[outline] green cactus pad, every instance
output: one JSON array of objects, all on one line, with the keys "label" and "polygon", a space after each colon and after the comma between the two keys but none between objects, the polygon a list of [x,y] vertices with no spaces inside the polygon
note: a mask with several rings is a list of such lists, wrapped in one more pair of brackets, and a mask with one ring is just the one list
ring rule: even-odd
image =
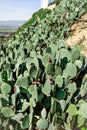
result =
[{"label": "green cactus pad", "polygon": [[59,100],[63,100],[66,96],[66,92],[60,89],[59,88],[56,92],[56,98]]},{"label": "green cactus pad", "polygon": [[74,104],[70,104],[67,110],[67,112],[71,115],[77,115],[77,109],[75,105]]},{"label": "green cactus pad", "polygon": [[46,119],[40,119],[37,123],[37,127],[42,130],[44,130],[48,128],[48,120]]},{"label": "green cactus pad", "polygon": [[45,95],[49,96],[51,91],[51,87],[50,82],[48,79],[45,83],[44,87],[42,87],[42,91]]},{"label": "green cactus pad", "polygon": [[72,62],[74,62],[79,59],[80,55],[80,50],[78,49],[74,49],[71,54],[71,55]]},{"label": "green cactus pad", "polygon": [[45,119],[47,114],[46,111],[45,107],[41,112],[41,115],[43,119]]},{"label": "green cactus pad", "polygon": [[80,105],[79,114],[81,116],[86,119],[87,119],[87,103],[84,103]]},{"label": "green cactus pad", "polygon": [[28,115],[24,117],[22,122],[22,126],[24,130],[25,129],[29,128],[29,116]]},{"label": "green cactus pad", "polygon": [[15,86],[26,88],[27,88],[29,84],[28,79],[28,78],[23,77],[19,77],[17,81],[16,82]]},{"label": "green cactus pad", "polygon": [[52,63],[48,63],[46,67],[46,73],[49,75],[53,75],[54,74],[53,65]]},{"label": "green cactus pad", "polygon": [[68,79],[72,79],[76,76],[77,72],[77,69],[75,64],[72,64],[70,61],[70,64],[69,62],[63,72],[63,76],[65,79],[70,78]]},{"label": "green cactus pad", "polygon": [[11,92],[11,86],[9,84],[5,83],[4,82],[1,86],[1,91],[3,94],[7,94]]},{"label": "green cactus pad", "polygon": [[9,107],[4,107],[1,112],[4,116],[4,117],[8,117],[6,118],[11,117],[15,114],[14,113],[13,110]]},{"label": "green cactus pad", "polygon": [[63,77],[60,75],[56,77],[55,82],[58,86],[60,89],[63,85]]}]

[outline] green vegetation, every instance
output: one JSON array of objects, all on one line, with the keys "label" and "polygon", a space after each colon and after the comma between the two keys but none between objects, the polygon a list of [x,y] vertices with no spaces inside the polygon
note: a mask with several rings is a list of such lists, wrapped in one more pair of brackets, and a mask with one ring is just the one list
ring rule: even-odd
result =
[{"label": "green vegetation", "polygon": [[42,20],[46,17],[47,13],[49,15],[51,12],[51,10],[47,9],[40,9],[40,10],[36,12],[32,15],[32,19],[31,17],[25,24],[24,22],[24,25],[19,28],[18,32],[23,30],[24,29],[29,27],[33,25],[31,24],[34,24],[37,19]]},{"label": "green vegetation", "polygon": [[56,5],[57,5],[63,0],[55,0]]},{"label": "green vegetation", "polygon": [[81,130],[87,130],[87,128],[82,127]]},{"label": "green vegetation", "polygon": [[59,3],[63,0],[54,0],[53,2],[49,3],[49,6],[54,4],[59,5]]},{"label": "green vegetation", "polygon": [[0,52],[1,50],[0,57],[0,129],[8,130],[10,126],[14,130],[45,130],[75,130],[75,128],[87,127],[86,125],[87,115],[87,103],[86,99],[87,89],[87,61],[86,57],[81,54],[79,47],[67,47],[65,40],[68,36],[71,31],[70,26],[75,22],[76,18],[81,17],[86,11],[87,4],[87,0],[82,1],[76,0],[62,0],[58,6],[48,15],[42,20],[37,18],[34,23],[21,31],[9,40],[7,44],[0,44]]}]

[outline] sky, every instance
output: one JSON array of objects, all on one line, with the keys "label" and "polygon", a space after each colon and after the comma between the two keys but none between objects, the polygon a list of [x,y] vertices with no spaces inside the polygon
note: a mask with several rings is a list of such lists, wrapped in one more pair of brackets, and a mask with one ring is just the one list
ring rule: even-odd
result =
[{"label": "sky", "polygon": [[40,1],[42,0],[0,0],[0,21],[5,20],[26,20],[30,18],[34,12],[41,8],[41,2]]}]

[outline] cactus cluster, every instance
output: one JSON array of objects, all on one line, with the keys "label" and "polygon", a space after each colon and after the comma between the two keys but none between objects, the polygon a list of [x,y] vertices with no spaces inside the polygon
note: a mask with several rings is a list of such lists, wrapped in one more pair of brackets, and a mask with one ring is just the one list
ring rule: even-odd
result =
[{"label": "cactus cluster", "polygon": [[[71,130],[72,130],[74,126],[71,123],[73,119],[75,124],[77,118],[77,123],[78,127],[84,125],[85,121],[87,118],[86,114],[87,104],[85,100],[83,100],[87,93],[87,76],[86,72],[87,66],[87,61],[85,57],[80,53],[80,49],[79,48],[75,48],[67,47],[63,44],[64,45],[60,47],[61,41],[60,39],[58,45],[53,46],[57,48],[55,49],[50,47],[54,44],[49,45],[50,51],[50,53],[46,47],[43,54],[39,54],[34,51],[31,52],[29,57],[25,59],[24,64],[20,59],[13,69],[10,64],[9,69],[5,69],[6,65],[4,67],[4,72],[1,73],[0,90],[1,94],[0,95],[0,100],[1,104],[0,107],[1,111],[1,115],[5,118],[8,118],[13,121],[14,120],[19,124],[20,124],[21,129],[25,129],[29,128],[29,130],[33,130],[34,122],[38,129],[43,129],[41,130],[48,129],[46,130],[56,129],[56,130],[60,128],[61,127],[65,128],[70,127]],[[80,125],[80,119],[84,121]],[[21,67],[23,68],[20,72]],[[36,123],[33,121],[36,120]],[[62,42],[64,42],[63,39]],[[75,57],[74,55],[75,52]],[[22,74],[21,71],[23,72]],[[2,75],[4,74],[5,76]]]},{"label": "cactus cluster", "polygon": [[0,58],[0,127],[4,128],[8,130],[10,126],[16,130],[21,129],[19,130],[27,129],[31,130],[35,129],[48,130],[59,130],[63,129],[68,130],[73,130],[75,125],[79,128],[84,125],[87,119],[87,103],[86,99],[87,89],[87,60],[80,52],[80,48],[78,47],[72,48],[74,47],[67,47],[64,38],[70,32],[69,26],[73,23],[75,18],[80,16],[86,11],[85,9],[87,4],[86,0],[82,1],[76,0],[64,0],[53,10],[52,14],[51,14],[41,21],[37,20],[31,27],[26,29],[22,32],[21,32],[13,38],[9,40],[7,44],[0,44],[0,51],[1,49]]}]

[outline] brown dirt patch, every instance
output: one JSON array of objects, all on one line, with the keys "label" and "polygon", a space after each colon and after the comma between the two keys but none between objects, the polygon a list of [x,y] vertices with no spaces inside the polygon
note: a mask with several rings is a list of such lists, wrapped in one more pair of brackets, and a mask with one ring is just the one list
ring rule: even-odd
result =
[{"label": "brown dirt patch", "polygon": [[71,26],[71,30],[73,34],[71,37],[70,35],[66,41],[67,45],[73,46],[80,45],[82,46],[82,50],[81,53],[83,53],[87,58],[87,13],[80,18],[81,19],[76,19],[77,22]]}]

